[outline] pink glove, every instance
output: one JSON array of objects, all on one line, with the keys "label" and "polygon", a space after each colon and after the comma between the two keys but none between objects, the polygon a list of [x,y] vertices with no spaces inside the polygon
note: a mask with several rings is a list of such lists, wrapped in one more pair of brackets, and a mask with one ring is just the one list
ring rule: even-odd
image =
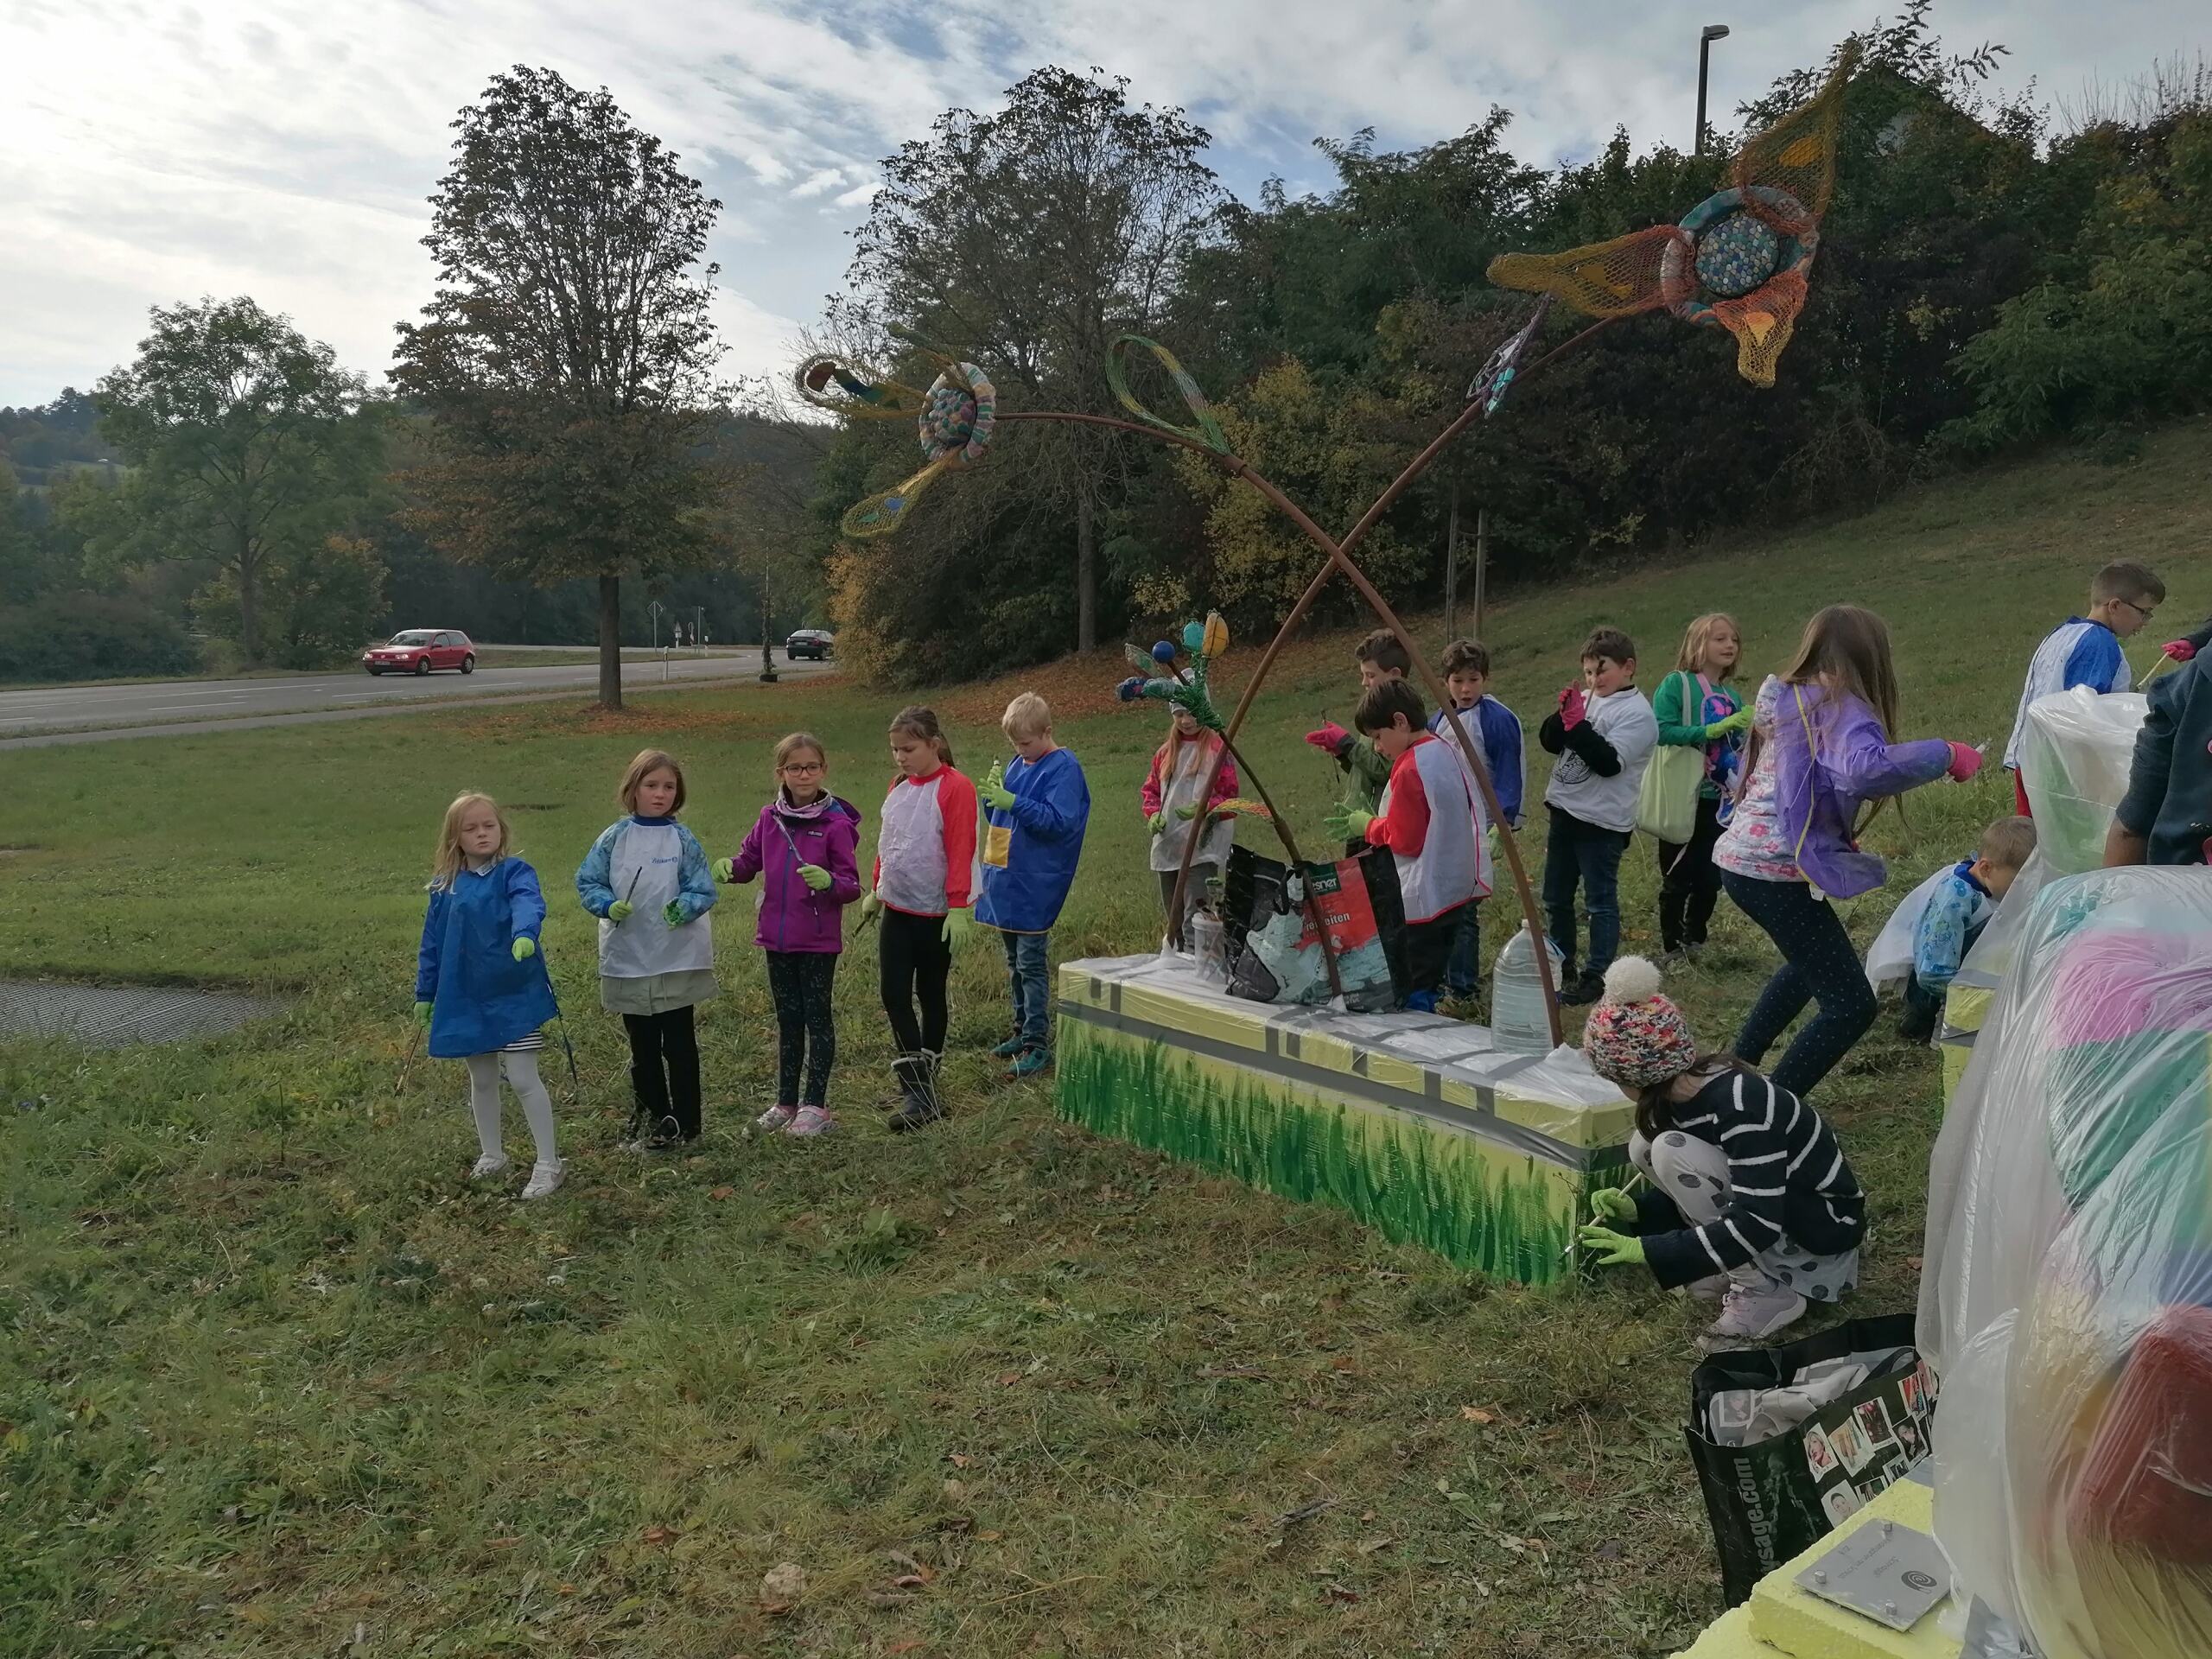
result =
[{"label": "pink glove", "polygon": [[2177,662],[2184,663],[2190,661],[2196,653],[2196,648],[2190,640],[2184,639],[2169,642],[2161,648],[2164,656]]},{"label": "pink glove", "polygon": [[1571,730],[1581,724],[1586,715],[1586,696],[1580,685],[1570,685],[1560,693],[1558,704],[1563,729]]},{"label": "pink glove", "polygon": [[1319,728],[1306,734],[1304,741],[1334,758],[1351,744],[1351,734],[1333,721],[1329,721]]},{"label": "pink glove", "polygon": [[1953,741],[1949,745],[1953,758],[1947,774],[1953,781],[1964,783],[1974,778],[1984,765],[1984,756],[1979,749]]}]

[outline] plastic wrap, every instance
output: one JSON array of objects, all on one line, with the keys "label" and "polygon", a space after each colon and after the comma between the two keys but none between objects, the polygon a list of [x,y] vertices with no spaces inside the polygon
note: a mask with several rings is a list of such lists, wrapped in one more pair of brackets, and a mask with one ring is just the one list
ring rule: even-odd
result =
[{"label": "plastic wrap", "polygon": [[2147,699],[2139,693],[2095,693],[2084,687],[2044,697],[2031,704],[2018,758],[2037,827],[2037,849],[2017,877],[2006,899],[1962,963],[1956,982],[1992,988],[2002,980],[2036,895],[2053,879],[2101,868],[2107,834],[2128,783],[2136,736],[2147,714]]},{"label": "plastic wrap", "polygon": [[1953,1103],[1933,1159],[1918,1337],[1963,1438],[1938,1446],[1936,1528],[1965,1589],[2006,1614],[2047,1659],[2171,1659],[2212,1653],[2212,872],[2139,868],[2058,877],[2018,917],[2017,949]]}]

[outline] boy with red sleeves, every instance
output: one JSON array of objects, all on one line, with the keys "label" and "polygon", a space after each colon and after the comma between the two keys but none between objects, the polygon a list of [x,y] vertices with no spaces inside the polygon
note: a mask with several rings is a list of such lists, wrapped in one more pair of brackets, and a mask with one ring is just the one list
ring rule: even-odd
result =
[{"label": "boy with red sleeves", "polygon": [[1418,693],[1403,680],[1387,680],[1369,689],[1356,709],[1355,724],[1391,766],[1376,815],[1348,809],[1331,826],[1391,853],[1402,901],[1403,921],[1382,939],[1403,1008],[1433,1013],[1464,906],[1490,893],[1491,885],[1481,800],[1454,747],[1426,729],[1427,711]]}]

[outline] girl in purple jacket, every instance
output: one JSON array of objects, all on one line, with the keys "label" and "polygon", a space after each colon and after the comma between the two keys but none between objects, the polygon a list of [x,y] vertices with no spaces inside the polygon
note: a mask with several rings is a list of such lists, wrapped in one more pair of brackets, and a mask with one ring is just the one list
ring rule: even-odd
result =
[{"label": "girl in purple jacket", "polygon": [[1855,605],[1824,608],[1809,621],[1793,664],[1764,683],[1757,696],[1745,792],[1713,854],[1726,894],[1771,938],[1784,959],[1749,1014],[1732,1046],[1735,1057],[1754,1066],[1810,1000],[1819,1007],[1770,1074],[1776,1085],[1802,1097],[1820,1082],[1873,1022],[1878,1005],[1854,947],[1829,899],[1851,898],[1882,886],[1887,875],[1883,859],[1859,849],[1857,836],[1885,803],[1910,789],[1946,776],[1963,783],[1980,769],[1980,752],[1961,743],[1937,740],[1894,744],[1898,694],[1886,626],[1878,615]]},{"label": "girl in purple jacket", "polygon": [[779,1027],[779,1088],[775,1104],[756,1120],[759,1128],[803,1137],[819,1135],[836,1126],[826,1103],[826,1090],[836,1049],[831,990],[842,939],[842,911],[861,894],[856,861],[859,810],[826,791],[826,753],[817,738],[797,732],[781,740],[774,753],[778,794],[763,810],[736,857],[716,861],[713,873],[719,881],[743,883],[766,876],[755,941],[766,953],[768,979]]}]

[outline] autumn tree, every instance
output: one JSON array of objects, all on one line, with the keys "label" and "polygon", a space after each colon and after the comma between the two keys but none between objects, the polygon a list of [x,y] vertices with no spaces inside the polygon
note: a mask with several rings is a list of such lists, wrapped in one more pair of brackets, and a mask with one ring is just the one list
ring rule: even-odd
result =
[{"label": "autumn tree", "polygon": [[543,583],[588,575],[599,583],[600,701],[621,705],[620,581],[626,575],[653,577],[715,557],[723,485],[711,447],[715,397],[710,372],[721,351],[709,315],[715,264],[702,261],[719,207],[656,137],[635,126],[605,90],[584,93],[550,70],[520,67],[499,75],[456,118],[454,162],[434,194],[429,246],[438,264],[438,286],[419,323],[401,323],[393,381],[429,415],[427,457],[409,476],[414,525],[454,556]]},{"label": "autumn tree", "polygon": [[[877,321],[910,323],[948,349],[983,366],[1014,405],[1103,412],[1114,406],[1105,375],[1109,346],[1119,333],[1152,331],[1166,309],[1179,270],[1215,215],[1222,196],[1202,157],[1210,138],[1179,110],[1131,105],[1126,80],[1046,67],[1009,89],[1003,109],[988,115],[951,109],[887,160],[848,276],[857,304]],[[1096,645],[1098,515],[1122,458],[1109,435],[1063,429],[1035,435],[1031,460],[1045,471],[1076,524],[1078,649]]]},{"label": "autumn tree", "polygon": [[104,433],[134,469],[126,484],[129,546],[111,550],[117,563],[134,563],[179,558],[211,563],[235,594],[240,645],[250,660],[263,654],[262,600],[270,575],[323,543],[346,519],[378,467],[374,424],[359,418],[364,388],[359,376],[338,369],[330,346],[307,339],[286,319],[241,297],[152,308],[152,327],[132,363],[104,377],[95,393]]}]

